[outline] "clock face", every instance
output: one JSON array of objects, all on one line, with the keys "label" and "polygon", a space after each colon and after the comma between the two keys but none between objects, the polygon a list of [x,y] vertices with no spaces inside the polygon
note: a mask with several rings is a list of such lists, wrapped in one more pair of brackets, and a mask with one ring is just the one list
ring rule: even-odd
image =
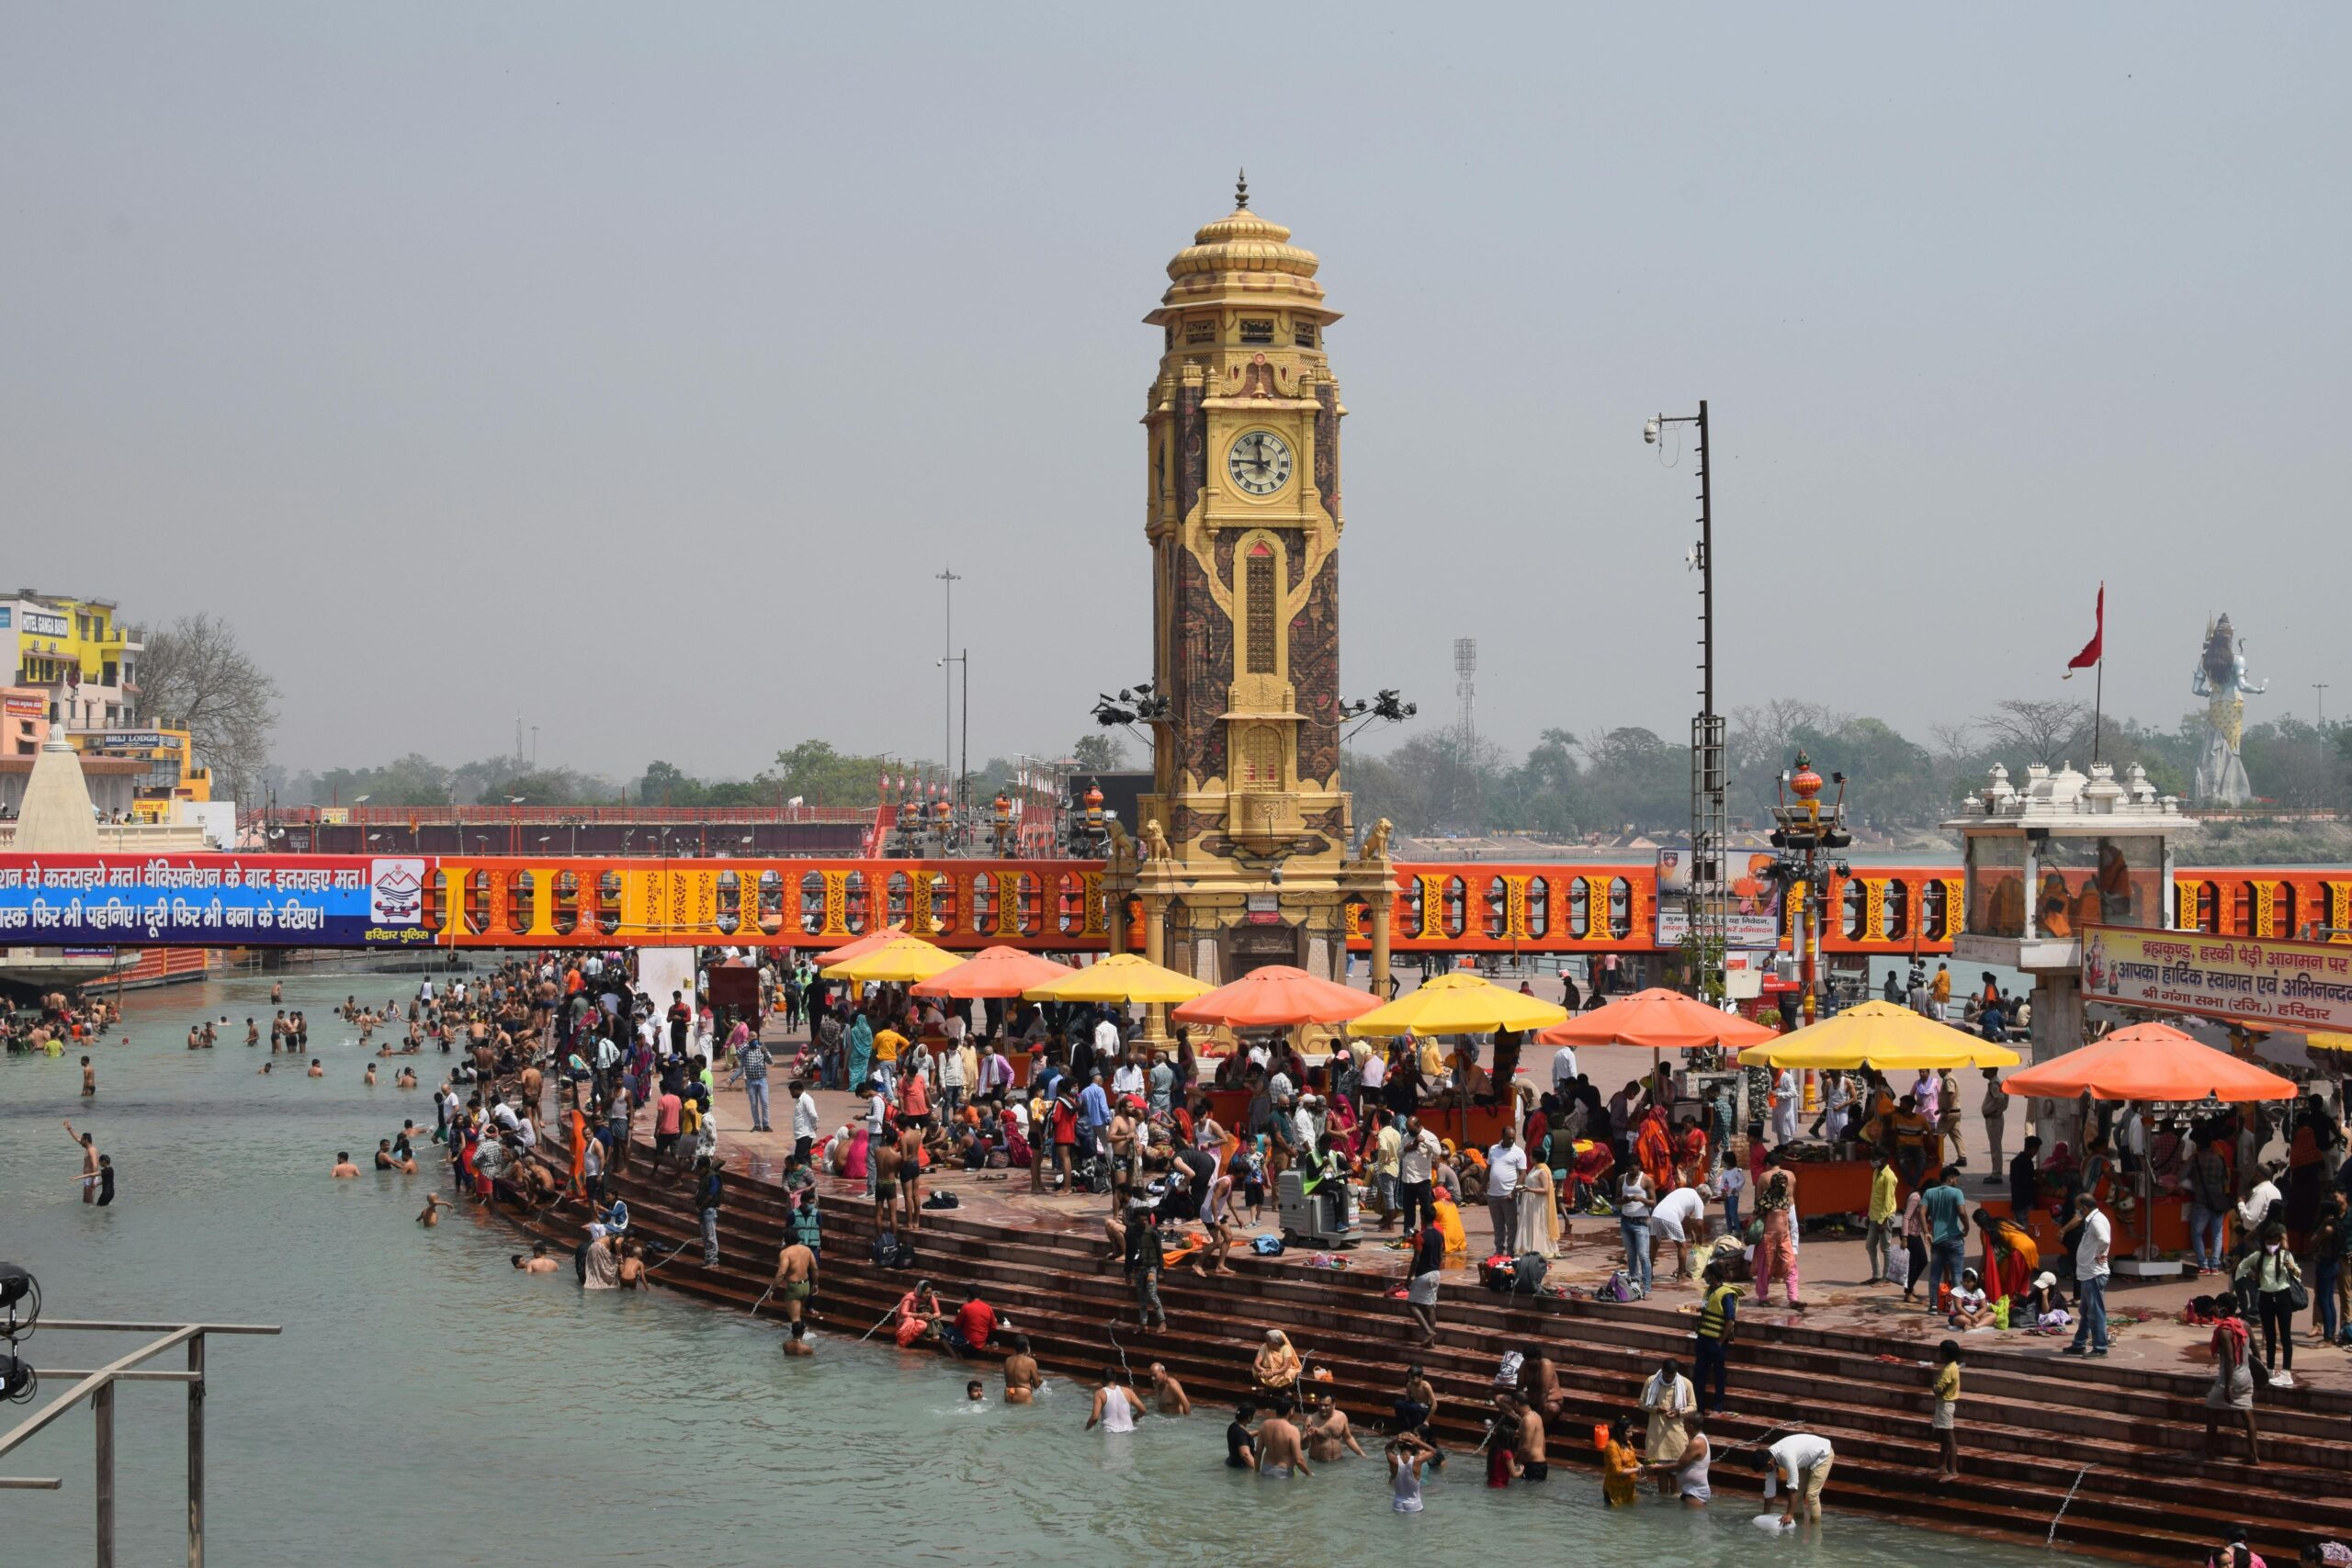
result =
[{"label": "clock face", "polygon": [[1259,429],[1243,434],[1235,442],[1227,456],[1228,474],[1234,484],[1245,493],[1261,496],[1273,494],[1286,483],[1292,470],[1293,456],[1287,445],[1278,434]]}]

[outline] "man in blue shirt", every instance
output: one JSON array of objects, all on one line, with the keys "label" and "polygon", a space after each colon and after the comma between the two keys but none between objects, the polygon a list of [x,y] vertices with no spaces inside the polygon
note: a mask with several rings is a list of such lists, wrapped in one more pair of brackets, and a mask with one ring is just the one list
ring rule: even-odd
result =
[{"label": "man in blue shirt", "polygon": [[1096,1146],[1103,1129],[1107,1127],[1112,1118],[1108,1098],[1099,1071],[1091,1077],[1080,1095],[1080,1113],[1082,1146],[1090,1152]]},{"label": "man in blue shirt", "polygon": [[1966,1240],[1965,1201],[1958,1184],[1957,1168],[1948,1166],[1942,1168],[1934,1183],[1921,1194],[1921,1201],[1930,1226],[1930,1258],[1926,1294],[1927,1309],[1931,1314],[1948,1310],[1939,1305],[1940,1285],[1959,1286]]}]

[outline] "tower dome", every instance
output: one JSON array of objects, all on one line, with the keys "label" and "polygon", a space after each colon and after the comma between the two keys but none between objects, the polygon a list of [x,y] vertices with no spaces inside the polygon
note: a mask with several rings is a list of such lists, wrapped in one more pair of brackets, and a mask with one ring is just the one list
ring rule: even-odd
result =
[{"label": "tower dome", "polygon": [[1234,211],[1198,229],[1193,243],[1172,259],[1166,269],[1172,284],[1162,299],[1162,308],[1202,303],[1238,293],[1260,299],[1276,295],[1288,296],[1303,305],[1318,310],[1325,292],[1314,279],[1320,263],[1314,253],[1289,243],[1291,231],[1250,210],[1246,175],[1238,180]]}]

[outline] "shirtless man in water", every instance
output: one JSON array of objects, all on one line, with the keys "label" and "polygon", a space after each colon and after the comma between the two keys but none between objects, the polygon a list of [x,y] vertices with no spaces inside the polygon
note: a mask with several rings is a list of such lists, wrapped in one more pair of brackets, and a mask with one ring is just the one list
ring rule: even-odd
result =
[{"label": "shirtless man in water", "polygon": [[99,1152],[96,1149],[94,1134],[75,1134],[69,1120],[62,1123],[69,1135],[82,1152],[82,1199],[86,1203],[96,1204],[98,1196],[100,1163]]},{"label": "shirtless man in water", "polygon": [[337,1161],[331,1172],[332,1177],[337,1179],[356,1179],[360,1173],[357,1167],[352,1163],[347,1151],[338,1151]]},{"label": "shirtless man in water", "polygon": [[325,1076],[323,1068],[320,1059],[312,1058],[306,1076],[312,1078],[322,1078]]},{"label": "shirtless man in water", "polygon": [[429,1194],[424,1208],[416,1218],[416,1223],[428,1228],[437,1226],[439,1210],[443,1208],[455,1208],[454,1204],[436,1194]]},{"label": "shirtless man in water", "polygon": [[1044,1380],[1024,1335],[1015,1334],[1011,1339],[1012,1350],[1002,1363],[1006,1404],[1031,1404]]},{"label": "shirtless man in water", "polygon": [[1302,1448],[1300,1429],[1289,1419],[1294,1406],[1288,1395],[1276,1396],[1271,1412],[1261,1423],[1256,1435],[1257,1471],[1261,1477],[1288,1479],[1295,1474],[1313,1475]]},{"label": "shirtless man in water", "polygon": [[789,1336],[781,1348],[786,1355],[805,1357],[812,1354],[812,1348],[806,1341],[805,1308],[816,1287],[819,1263],[816,1254],[806,1245],[793,1243],[781,1249],[773,1287],[781,1299]]},{"label": "shirtless man in water", "polygon": [[1549,1476],[1543,1415],[1540,1409],[1508,1393],[1496,1397],[1505,1431],[1514,1433],[1513,1451],[1519,1462],[1519,1478],[1527,1483],[1541,1483]]},{"label": "shirtless man in water", "polygon": [[543,1241],[534,1243],[531,1254],[527,1258],[521,1255],[514,1255],[512,1260],[513,1268],[528,1274],[544,1274],[556,1272],[560,1266],[556,1259],[548,1256],[547,1244]]},{"label": "shirtless man in water", "polygon": [[1352,1451],[1359,1457],[1367,1457],[1356,1439],[1345,1413],[1337,1409],[1333,1394],[1326,1388],[1317,1393],[1304,1429],[1310,1456],[1318,1462],[1337,1462],[1345,1451]]},{"label": "shirtless man in water", "polygon": [[1154,1361],[1148,1370],[1148,1385],[1156,1409],[1161,1415],[1178,1416],[1190,1415],[1193,1404],[1181,1382],[1169,1373],[1163,1363]]}]

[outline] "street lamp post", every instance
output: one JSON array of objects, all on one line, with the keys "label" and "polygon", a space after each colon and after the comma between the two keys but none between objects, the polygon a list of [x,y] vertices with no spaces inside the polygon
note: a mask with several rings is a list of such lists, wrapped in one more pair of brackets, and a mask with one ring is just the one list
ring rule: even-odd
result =
[{"label": "street lamp post", "polygon": [[956,819],[960,828],[966,824],[968,815],[968,801],[967,794],[967,776],[968,773],[968,720],[969,672],[968,648],[951,657],[944,657],[939,662],[942,668],[953,663],[962,667],[962,743],[953,794]]},{"label": "street lamp post", "polygon": [[1702,398],[1695,416],[1654,416],[1645,424],[1644,440],[1656,446],[1665,425],[1689,423],[1696,425],[1701,533],[1690,562],[1701,574],[1701,708],[1691,726],[1691,859],[1687,907],[1700,989],[1719,998],[1724,994],[1729,891],[1724,862],[1727,835],[1725,726],[1715,706],[1714,650],[1709,407]]}]

